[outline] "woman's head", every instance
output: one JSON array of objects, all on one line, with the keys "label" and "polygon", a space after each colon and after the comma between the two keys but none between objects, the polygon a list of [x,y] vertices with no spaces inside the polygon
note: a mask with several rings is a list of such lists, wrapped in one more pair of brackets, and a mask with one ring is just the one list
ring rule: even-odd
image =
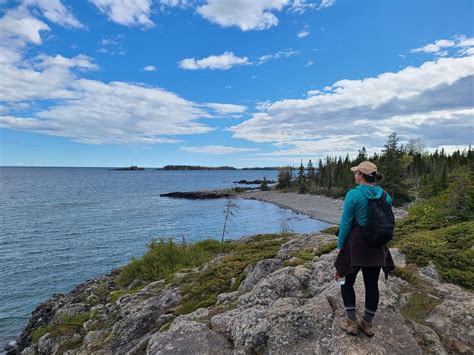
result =
[{"label": "woman's head", "polygon": [[370,184],[374,184],[376,180],[383,180],[383,175],[377,171],[377,166],[369,161],[364,161],[357,166],[350,168],[354,173],[356,183],[361,184],[366,183]]}]

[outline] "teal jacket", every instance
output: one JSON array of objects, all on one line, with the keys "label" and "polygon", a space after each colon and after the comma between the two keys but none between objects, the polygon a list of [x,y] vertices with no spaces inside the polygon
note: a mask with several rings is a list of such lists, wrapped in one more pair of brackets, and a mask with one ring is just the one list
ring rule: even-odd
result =
[{"label": "teal jacket", "polygon": [[[380,198],[384,190],[380,186],[363,185],[359,185],[349,191],[348,191],[345,198],[343,211],[341,219],[338,237],[338,248],[342,249],[352,227],[354,220],[358,225],[365,226],[367,225],[368,200],[373,199]],[[389,194],[387,192],[386,197],[387,202],[392,206],[392,200]]]}]

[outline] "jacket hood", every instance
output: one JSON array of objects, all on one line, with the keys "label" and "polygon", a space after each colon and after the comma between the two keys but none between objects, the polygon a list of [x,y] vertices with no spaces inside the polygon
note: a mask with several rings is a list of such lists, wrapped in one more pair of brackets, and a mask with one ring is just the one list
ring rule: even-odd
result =
[{"label": "jacket hood", "polygon": [[357,189],[362,193],[369,199],[376,199],[381,197],[384,191],[381,187],[377,186],[364,185],[360,185],[355,188]]}]

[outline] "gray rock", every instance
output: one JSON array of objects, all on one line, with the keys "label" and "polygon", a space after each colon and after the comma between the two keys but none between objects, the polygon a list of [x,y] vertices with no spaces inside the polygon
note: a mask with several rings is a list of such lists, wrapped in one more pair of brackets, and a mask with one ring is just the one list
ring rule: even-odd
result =
[{"label": "gray rock", "polygon": [[402,254],[398,248],[390,248],[390,252],[392,256],[394,263],[396,267],[405,267],[406,265],[406,259],[404,254]]},{"label": "gray rock", "polygon": [[473,351],[474,347],[474,298],[470,292],[458,290],[458,292],[463,292],[465,298],[461,300],[453,300],[449,299],[444,301],[434,308],[426,320],[427,324],[431,326],[438,334],[442,334],[448,344],[456,351],[463,353],[468,353]]},{"label": "gray rock", "polygon": [[174,322],[168,331],[164,332],[158,332],[151,336],[147,347],[146,354],[174,354],[178,355],[199,354],[232,354],[232,344],[222,335],[210,329],[207,325],[193,321],[182,320],[178,322]]},{"label": "gray rock", "polygon": [[240,305],[247,304],[268,304],[279,298],[286,297],[303,297],[303,289],[307,286],[310,276],[310,271],[301,265],[294,267],[286,267],[278,270],[260,280],[254,288],[249,292],[239,297],[238,301]]},{"label": "gray rock", "polygon": [[217,305],[226,304],[236,301],[238,296],[239,296],[239,292],[237,291],[233,291],[235,292],[223,293],[218,295],[217,297],[217,301],[216,303]]},{"label": "gray rock", "polygon": [[434,330],[426,326],[416,323],[417,322],[408,321],[409,326],[412,328],[415,339],[422,348],[424,353],[443,355],[448,354],[445,348],[444,348],[438,335]]},{"label": "gray rock", "polygon": [[34,348],[35,347],[27,347],[21,351],[21,354],[24,355],[35,355],[37,353]]},{"label": "gray rock", "polygon": [[111,335],[112,341],[108,347],[114,351],[118,351],[125,352],[133,348],[139,340],[142,337],[154,329],[158,329],[167,322],[169,321],[169,317],[160,317],[170,309],[178,304],[180,300],[180,295],[178,289],[167,289],[158,296],[154,296],[145,300],[137,298],[132,302],[127,303],[126,306],[120,309],[121,318],[113,325]]},{"label": "gray rock", "polygon": [[[332,353],[421,354],[422,350],[412,335],[412,331],[398,311],[398,296],[394,291],[401,285],[393,281],[389,283],[380,282],[381,301],[375,324],[376,334],[374,340],[361,335],[354,337],[347,336],[340,328],[339,324],[345,315],[344,308],[340,300],[340,289],[333,280],[335,252],[321,257],[310,271],[301,266],[294,268],[288,267],[278,270],[264,278],[249,292],[239,297],[238,308],[217,315],[211,318],[212,329],[228,337],[234,343],[234,353],[249,354],[255,352],[270,354],[327,354]],[[361,274],[355,284],[359,308],[363,308],[363,301],[365,292]],[[301,292],[311,281],[316,291],[310,298],[303,298]],[[321,288],[316,287],[317,280],[321,281]]]},{"label": "gray rock", "polygon": [[223,334],[232,341],[236,350],[247,353],[260,351],[266,348],[267,334],[270,329],[270,324],[265,317],[265,310],[261,305],[249,308],[232,310],[215,316],[211,318],[211,325],[213,330]]},{"label": "gray rock", "polygon": [[247,276],[241,284],[238,290],[241,294],[249,291],[257,284],[259,280],[275,271],[283,266],[282,260],[278,259],[267,259],[259,261],[254,267],[249,266],[244,270]]},{"label": "gray rock", "polygon": [[428,265],[420,269],[419,274],[419,276],[423,279],[428,282],[435,283],[439,283],[440,281],[440,277],[435,265],[432,261],[429,261]]},{"label": "gray rock", "polygon": [[296,251],[304,249],[313,249],[319,246],[319,245],[327,243],[338,239],[334,236],[320,233],[315,233],[311,234],[298,235],[282,245],[279,250],[276,257],[277,258],[284,260],[290,259],[292,256],[291,254]]},{"label": "gray rock", "polygon": [[328,286],[336,282],[335,277],[334,260],[336,255],[336,251],[331,252],[331,253],[323,255],[314,262],[311,271],[309,283],[309,295],[313,297],[319,294],[325,290]]},{"label": "gray rock", "polygon": [[107,330],[98,330],[94,331],[89,331],[85,336],[83,341],[83,345],[84,347],[88,347],[92,345],[97,345],[97,342],[104,339],[109,333],[109,331]]}]

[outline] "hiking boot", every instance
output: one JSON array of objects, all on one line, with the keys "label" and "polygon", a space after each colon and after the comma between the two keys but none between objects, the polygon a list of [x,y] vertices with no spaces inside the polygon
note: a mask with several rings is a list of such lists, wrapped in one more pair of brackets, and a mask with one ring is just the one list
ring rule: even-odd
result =
[{"label": "hiking boot", "polygon": [[358,327],[361,331],[369,337],[375,336],[373,335],[375,334],[374,332],[372,323],[370,323],[366,321],[363,319],[362,318],[359,322]]},{"label": "hiking boot", "polygon": [[358,325],[357,321],[354,321],[347,318],[346,318],[342,320],[340,325],[343,330],[347,333],[351,335],[357,335],[358,333]]}]

